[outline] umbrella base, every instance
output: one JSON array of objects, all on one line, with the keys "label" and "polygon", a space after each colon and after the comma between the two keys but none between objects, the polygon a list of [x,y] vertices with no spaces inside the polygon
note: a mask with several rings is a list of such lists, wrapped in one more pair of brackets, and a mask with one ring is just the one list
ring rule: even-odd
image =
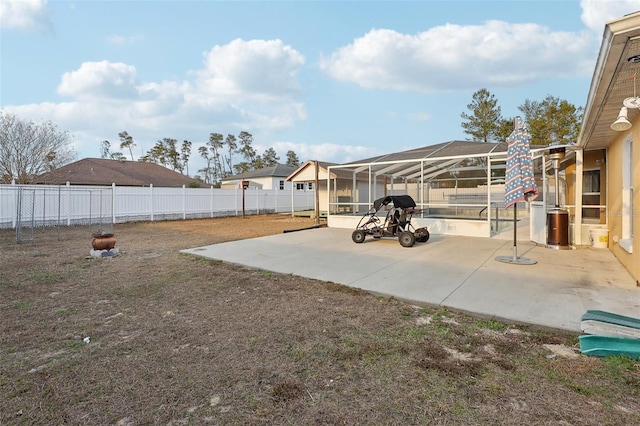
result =
[{"label": "umbrella base", "polygon": [[535,260],[523,257],[515,256],[498,256],[494,259],[496,260],[505,263],[523,265],[532,265],[537,263],[537,261]]}]

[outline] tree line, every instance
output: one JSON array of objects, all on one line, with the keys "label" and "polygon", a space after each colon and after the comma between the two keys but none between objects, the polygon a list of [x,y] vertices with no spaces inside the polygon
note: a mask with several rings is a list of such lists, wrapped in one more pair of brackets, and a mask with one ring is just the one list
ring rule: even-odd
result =
[{"label": "tree line", "polygon": [[[261,155],[257,153],[253,146],[253,134],[242,130],[237,137],[232,134],[227,134],[226,138],[220,133],[210,133],[208,142],[198,148],[198,153],[206,162],[206,166],[198,170],[195,178],[202,180],[205,184],[219,185],[221,180],[234,174],[238,174],[279,164],[280,158],[273,148],[269,148]],[[137,161],[156,163],[186,175],[190,175],[188,166],[192,151],[193,142],[184,139],[179,148],[177,139],[169,138],[162,138]],[[132,161],[134,160],[133,147],[137,146],[132,136],[124,131],[118,134],[120,142],[119,146],[121,151],[111,151],[111,143],[107,140],[101,141],[101,158],[105,158],[121,160],[127,158],[121,150],[128,150]],[[292,149],[286,152],[286,165],[299,167],[300,161],[297,155]],[[234,164],[235,154],[240,154],[243,160]]]},{"label": "tree line", "polygon": [[[76,155],[71,146],[71,136],[52,122],[37,122],[22,119],[0,109],[0,183],[30,183],[40,174],[58,168],[75,160]],[[280,158],[272,147],[260,155],[255,151],[252,134],[242,130],[237,136],[232,134],[210,133],[208,142],[198,148],[198,153],[205,161],[205,167],[199,169],[194,177],[214,186],[228,176],[279,164]],[[583,117],[583,109],[551,95],[540,101],[525,100],[518,108],[528,125],[532,145],[569,144],[576,142]],[[504,117],[495,95],[484,87],[472,94],[472,101],[467,106],[468,112],[461,112],[461,127],[470,140],[481,142],[505,142],[514,129],[514,117]],[[192,152],[193,142],[184,139],[180,144],[174,138],[162,138],[138,160],[159,164],[183,174],[190,175],[188,165]],[[125,151],[134,161],[133,148],[137,145],[131,135],[122,130],[119,134],[119,151],[113,151],[111,143],[106,139],[100,143],[101,158],[126,159]],[[301,163],[295,151],[289,150],[286,154],[286,165],[297,166]],[[234,162],[239,154],[241,161]]]},{"label": "tree line", "polygon": [[[517,109],[522,112],[529,129],[531,145],[571,144],[576,142],[581,126],[583,115],[583,108],[574,106],[567,101],[548,95],[543,101],[534,101],[527,99]],[[484,87],[473,94],[471,103],[466,106],[470,113],[462,112],[460,117],[464,120],[461,125],[465,133],[471,136],[470,140],[485,142],[506,142],[509,136],[514,130],[514,117],[503,117],[497,99]]]}]

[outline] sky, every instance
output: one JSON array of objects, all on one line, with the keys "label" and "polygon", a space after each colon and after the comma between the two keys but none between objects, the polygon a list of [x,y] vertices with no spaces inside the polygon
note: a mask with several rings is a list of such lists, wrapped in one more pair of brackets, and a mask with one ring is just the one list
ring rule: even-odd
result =
[{"label": "sky", "polygon": [[293,150],[301,161],[314,160],[342,163],[449,141],[470,139],[460,125],[476,90],[486,89],[497,98],[503,117],[515,117],[525,100],[541,101],[550,95],[579,107],[585,105],[606,22],[640,10],[640,0],[402,1],[265,1],[92,1],[0,0],[0,108],[25,120],[50,121],[69,133],[77,158],[100,157],[101,141],[109,140],[113,151],[120,151],[118,133],[125,131],[134,138],[133,157],[138,159],[164,137],[193,142],[189,171],[192,176],[205,164],[197,150],[215,133],[238,135],[242,131],[250,132],[258,155],[272,147],[285,164],[288,150]]}]

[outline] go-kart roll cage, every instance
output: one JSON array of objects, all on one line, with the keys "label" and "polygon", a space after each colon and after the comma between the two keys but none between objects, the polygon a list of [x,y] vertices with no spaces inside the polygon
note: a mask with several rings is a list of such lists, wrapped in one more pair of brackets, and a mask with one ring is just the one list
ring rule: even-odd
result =
[{"label": "go-kart roll cage", "polygon": [[[416,229],[411,223],[411,219],[413,214],[420,211],[415,209],[416,204],[412,197],[408,195],[399,195],[397,196],[388,196],[375,200],[372,207],[369,210],[360,220],[355,230],[352,234],[353,241],[357,243],[362,243],[367,235],[371,235],[375,238],[388,237],[398,237],[401,245],[405,247],[412,247],[416,241],[421,242],[426,242],[429,238],[429,233],[426,227]],[[382,223],[377,214],[383,207],[391,205]]]}]

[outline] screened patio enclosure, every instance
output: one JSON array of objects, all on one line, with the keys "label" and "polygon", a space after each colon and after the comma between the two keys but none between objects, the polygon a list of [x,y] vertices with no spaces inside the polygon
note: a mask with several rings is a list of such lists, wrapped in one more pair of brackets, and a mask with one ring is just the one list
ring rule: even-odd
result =
[{"label": "screened patio enclosure", "polygon": [[[490,237],[514,228],[514,208],[505,209],[505,174],[508,146],[504,143],[488,143],[465,141],[453,141],[445,143],[329,167],[329,173],[339,174],[342,179],[327,179],[328,196],[327,217],[329,227],[355,228],[361,216],[368,211],[374,200],[389,195],[410,195],[417,204],[417,211],[412,220],[416,226],[426,226],[432,234],[443,234],[482,237]],[[551,174],[550,163],[545,157],[549,149],[532,147],[535,179],[539,189],[539,196],[535,203],[545,212],[547,207],[544,200],[555,200],[554,185],[550,185]],[[533,203],[520,202],[515,211],[517,215],[517,225],[528,225]],[[539,218],[535,227],[530,230],[532,240],[540,239]],[[560,185],[561,192],[566,192],[566,185]]]}]

